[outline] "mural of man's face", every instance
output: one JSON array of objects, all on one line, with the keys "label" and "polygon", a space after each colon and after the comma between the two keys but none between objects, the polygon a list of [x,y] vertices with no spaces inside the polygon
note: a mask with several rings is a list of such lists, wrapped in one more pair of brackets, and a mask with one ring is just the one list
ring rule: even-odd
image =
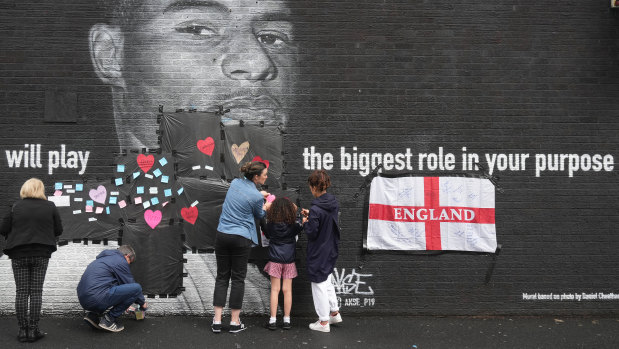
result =
[{"label": "mural of man's face", "polygon": [[90,51],[95,70],[100,79],[112,87],[116,126],[121,148],[157,148],[156,119],[158,105],[163,105],[166,110],[194,108],[198,110],[215,111],[221,107],[232,110],[224,116],[231,119],[275,121],[285,123],[294,93],[297,65],[293,26],[288,19],[289,11],[286,0],[259,1],[251,0],[157,0],[142,4],[133,4],[126,18],[118,24],[96,24],[90,30]]}]

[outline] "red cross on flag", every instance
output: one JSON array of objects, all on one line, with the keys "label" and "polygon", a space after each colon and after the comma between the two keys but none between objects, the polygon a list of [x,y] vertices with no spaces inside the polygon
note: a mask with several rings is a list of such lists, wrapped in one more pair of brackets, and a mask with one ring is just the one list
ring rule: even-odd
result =
[{"label": "red cross on flag", "polygon": [[488,179],[461,177],[401,177],[391,178],[378,176],[372,180],[370,190],[367,241],[367,248],[371,250],[445,250],[487,252],[495,252],[497,247],[495,223],[495,195],[494,186]]}]

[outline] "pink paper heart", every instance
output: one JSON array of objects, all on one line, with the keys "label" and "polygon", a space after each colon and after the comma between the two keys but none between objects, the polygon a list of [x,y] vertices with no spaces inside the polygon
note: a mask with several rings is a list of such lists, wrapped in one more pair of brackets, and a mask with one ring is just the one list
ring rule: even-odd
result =
[{"label": "pink paper heart", "polygon": [[144,213],[144,218],[147,224],[153,229],[161,222],[162,216],[162,212],[158,210],[153,211],[151,210],[146,210]]},{"label": "pink paper heart", "polygon": [[94,201],[99,203],[104,204],[106,200],[107,191],[105,187],[103,185],[99,185],[96,189],[91,189],[89,192],[89,197]]},{"label": "pink paper heart", "polygon": [[269,203],[273,202],[276,198],[276,196],[272,194],[271,194],[267,196],[266,201]]}]

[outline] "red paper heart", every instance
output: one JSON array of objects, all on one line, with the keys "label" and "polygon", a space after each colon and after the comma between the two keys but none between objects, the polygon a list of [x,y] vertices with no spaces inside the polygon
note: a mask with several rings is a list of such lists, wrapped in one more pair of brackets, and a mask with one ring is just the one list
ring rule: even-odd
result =
[{"label": "red paper heart", "polygon": [[155,160],[153,155],[149,155],[147,156],[143,154],[139,154],[137,157],[137,162],[138,166],[142,169],[144,173],[146,173],[151,169],[153,165]]},{"label": "red paper heart", "polygon": [[268,169],[269,165],[269,161],[268,160],[264,160],[259,156],[257,156],[252,159],[252,162],[255,161],[263,162],[266,166]]},{"label": "red paper heart", "polygon": [[182,208],[181,211],[181,215],[183,218],[185,220],[193,225],[194,225],[198,217],[198,211],[197,207],[193,206],[193,207],[186,208]]},{"label": "red paper heart", "polygon": [[202,140],[198,140],[197,144],[197,148],[203,153],[210,156],[212,155],[215,146],[214,139],[211,137],[207,137],[206,139]]}]

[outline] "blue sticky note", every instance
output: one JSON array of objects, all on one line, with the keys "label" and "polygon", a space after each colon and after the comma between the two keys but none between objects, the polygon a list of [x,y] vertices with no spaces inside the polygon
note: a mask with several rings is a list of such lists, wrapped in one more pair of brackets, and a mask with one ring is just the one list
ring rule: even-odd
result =
[{"label": "blue sticky note", "polygon": [[163,183],[168,183],[169,181],[169,176],[164,176],[166,175],[162,176],[161,181]]},{"label": "blue sticky note", "polygon": [[138,186],[136,189],[137,194],[144,194],[144,187],[142,186]]},{"label": "blue sticky note", "polygon": [[86,206],[90,206],[93,207],[94,205],[94,201],[92,200],[87,200],[86,202]]},{"label": "blue sticky note", "polygon": [[167,198],[168,197],[172,195],[172,190],[170,189],[164,189],[164,194]]},{"label": "blue sticky note", "polygon": [[133,179],[137,178],[140,174],[140,172],[134,172],[133,175]]},{"label": "blue sticky note", "polygon": [[166,157],[162,157],[159,161],[159,162],[161,166],[165,166],[168,162],[165,158]]},{"label": "blue sticky note", "polygon": [[156,177],[158,177],[162,175],[162,173],[160,169],[157,169],[153,171],[153,175]]},{"label": "blue sticky note", "polygon": [[109,204],[116,204],[117,202],[117,197],[113,196],[110,196],[109,200]]},{"label": "blue sticky note", "polygon": [[83,184],[81,183],[79,183],[75,185],[75,190],[78,191],[83,191]]},{"label": "blue sticky note", "polygon": [[118,187],[119,186],[123,184],[123,178],[117,178],[115,179],[115,183]]},{"label": "blue sticky note", "polygon": [[62,190],[63,188],[63,184],[60,182],[56,182],[55,185],[55,190]]},{"label": "blue sticky note", "polygon": [[125,165],[123,164],[118,164],[117,167],[117,172],[121,173],[125,172]]},{"label": "blue sticky note", "polygon": [[106,214],[110,215],[108,214],[110,214],[110,210],[109,206],[107,207],[106,208]]},{"label": "blue sticky note", "polygon": [[182,194],[182,193],[184,189],[181,187],[182,188],[178,189],[177,194],[178,192],[178,195]]},{"label": "blue sticky note", "polygon": [[151,200],[152,205],[155,205],[159,203],[159,201],[157,197],[153,197]]}]

